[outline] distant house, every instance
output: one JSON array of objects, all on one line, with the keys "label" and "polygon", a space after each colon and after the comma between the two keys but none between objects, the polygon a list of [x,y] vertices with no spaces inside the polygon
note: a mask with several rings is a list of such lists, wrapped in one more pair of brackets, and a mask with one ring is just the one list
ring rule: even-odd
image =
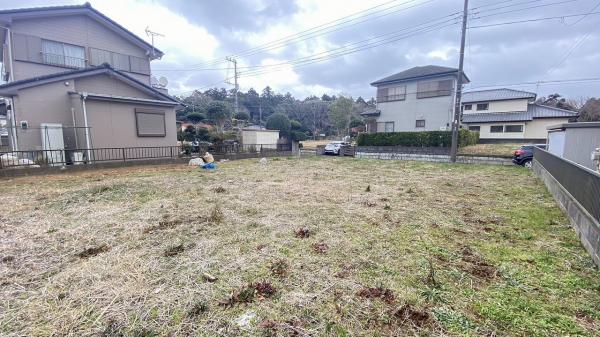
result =
[{"label": "distant house", "polygon": [[547,126],[568,122],[577,116],[577,112],[540,105],[535,103],[536,97],[534,93],[503,88],[489,90],[465,92],[462,97],[462,123],[467,126],[469,130],[478,131],[480,135],[480,142],[484,143],[497,142],[512,142],[545,143],[547,138]]},{"label": "distant house", "polygon": [[[377,108],[363,112],[362,116],[367,120],[366,126],[367,132],[431,131],[440,130],[450,130],[453,114],[458,75],[458,69],[433,65],[429,65],[409,69],[376,81],[370,84],[377,88]],[[467,76],[463,73],[463,83],[469,83]]]},{"label": "distant house", "polygon": [[261,128],[245,128],[241,130],[241,138],[242,144],[246,146],[257,145],[262,145],[263,148],[276,148],[279,141],[279,137],[280,133],[279,130],[269,130]]},{"label": "distant house", "polygon": [[0,86],[0,95],[8,105],[9,142],[13,150],[59,150],[124,147],[176,146],[175,109],[179,106],[179,102],[151,84],[150,61],[164,56],[161,51],[93,8],[87,3],[82,5],[0,10],[0,40],[3,77],[7,83]]}]

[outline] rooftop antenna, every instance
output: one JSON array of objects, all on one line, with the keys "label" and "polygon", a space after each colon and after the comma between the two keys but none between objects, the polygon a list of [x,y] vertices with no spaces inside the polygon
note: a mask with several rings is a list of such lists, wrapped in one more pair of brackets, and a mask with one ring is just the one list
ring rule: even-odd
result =
[{"label": "rooftop antenna", "polygon": [[151,37],[152,51],[152,56],[155,56],[154,39],[155,36],[159,36],[164,37],[164,35],[150,30],[148,25],[145,30],[146,35],[150,37]]}]

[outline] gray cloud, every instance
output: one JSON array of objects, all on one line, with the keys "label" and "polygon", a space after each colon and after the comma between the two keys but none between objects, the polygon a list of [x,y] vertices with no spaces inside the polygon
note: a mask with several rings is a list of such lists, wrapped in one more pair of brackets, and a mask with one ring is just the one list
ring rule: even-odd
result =
[{"label": "gray cloud", "polygon": [[[543,80],[594,77],[600,76],[600,69],[596,66],[600,60],[600,34],[597,30],[600,15],[591,15],[580,21],[576,18],[472,29],[468,33],[465,69],[472,81],[471,87],[493,84],[514,83]],[[459,26],[453,26],[440,31],[421,34],[389,44],[295,69],[303,86],[323,86],[355,96],[372,97],[375,90],[368,85],[372,81],[413,66],[432,64],[457,66],[458,53],[452,49],[445,59],[428,56],[432,51],[443,52],[445,48],[459,48]],[[300,4],[284,0],[265,1],[263,6],[255,6],[253,1],[236,0],[218,1],[157,0],[157,4],[163,4],[196,25],[203,27],[219,40],[219,49],[214,53],[223,57],[249,48],[247,41],[237,38],[235,33],[266,34],[274,25],[285,23],[301,10]],[[439,0],[403,12],[354,26],[323,36],[330,44],[342,45],[408,27],[461,10],[461,1]],[[494,23],[564,15],[589,11],[597,4],[597,0],[581,0],[563,4],[507,13],[491,17],[483,16],[514,9],[515,7],[492,11],[499,6],[488,0],[472,0],[471,8],[482,6],[479,14],[470,16],[470,25],[474,26]],[[196,71],[164,72],[170,78],[172,90],[188,87],[202,87],[223,79],[225,71],[200,72]],[[528,90],[539,90],[540,95],[557,92],[573,97],[586,96],[600,96],[600,82],[587,84],[535,85],[514,88]],[[292,60],[301,56],[299,46],[312,46],[314,39],[290,45],[276,59]],[[65,3],[58,1],[29,0],[25,1],[5,0],[1,5],[6,8]],[[171,64],[161,61],[154,68],[185,68],[199,61],[190,59],[181,64]],[[255,65],[272,56],[266,52],[243,59],[245,63]],[[274,87],[277,91],[297,93],[297,86]],[[584,37],[582,43],[562,62],[572,46]],[[555,2],[550,0],[537,2],[520,6],[525,7]],[[364,3],[365,8],[384,2]],[[331,21],[339,17],[335,13],[330,13]]]}]

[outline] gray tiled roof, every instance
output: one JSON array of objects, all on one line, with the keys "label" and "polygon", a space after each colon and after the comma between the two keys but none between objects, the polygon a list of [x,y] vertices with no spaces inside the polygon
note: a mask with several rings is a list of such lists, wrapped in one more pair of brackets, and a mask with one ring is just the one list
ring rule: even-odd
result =
[{"label": "gray tiled roof", "polygon": [[478,91],[464,92],[461,101],[462,103],[481,102],[500,100],[521,99],[536,99],[536,94],[534,93],[504,88],[499,89],[495,89]]},{"label": "gray tiled roof", "polygon": [[512,112],[484,113],[464,113],[462,119],[463,123],[475,123],[498,122],[531,121],[535,118],[568,118],[577,116],[576,112],[567,110],[534,104],[528,104],[528,111]]},{"label": "gray tiled roof", "polygon": [[29,87],[44,84],[45,82],[72,76],[83,76],[87,74],[108,73],[112,75],[117,75],[135,83],[156,96],[174,102],[181,103],[173,97],[163,93],[143,82],[121,71],[115,69],[106,63],[101,64],[101,65],[85,68],[49,74],[6,83],[0,85],[0,92],[14,88],[19,88],[25,86]]},{"label": "gray tiled roof", "polygon": [[[371,83],[371,85],[376,86],[382,84],[397,82],[421,78],[426,77],[434,77],[446,75],[455,74],[458,72],[458,69],[449,67],[430,65],[425,66],[414,67],[395,74],[381,79]],[[463,74],[464,78],[467,83],[469,81],[466,75]]]},{"label": "gray tiled roof", "polygon": [[367,108],[366,110],[360,113],[360,115],[367,117],[375,117],[380,115],[380,110],[378,110],[375,108]]}]

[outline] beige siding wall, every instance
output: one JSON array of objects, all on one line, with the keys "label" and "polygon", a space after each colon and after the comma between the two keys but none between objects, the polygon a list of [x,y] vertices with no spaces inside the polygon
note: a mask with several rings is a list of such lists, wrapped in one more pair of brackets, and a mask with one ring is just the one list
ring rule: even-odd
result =
[{"label": "beige siding wall", "polygon": [[480,102],[481,103],[489,103],[489,110],[477,110],[477,103],[466,103],[472,105],[472,109],[464,111],[466,113],[481,113],[504,112],[508,112],[527,111],[528,103],[528,99],[521,99],[517,100],[504,100],[500,101]]},{"label": "beige siding wall", "polygon": [[533,139],[547,139],[547,127],[550,126],[568,122],[569,118],[544,118],[542,119],[535,119],[527,124],[525,132],[525,137]]},{"label": "beige siding wall", "polygon": [[[469,123],[468,126],[480,126],[480,138],[483,139],[547,139],[547,127],[549,126],[568,122],[568,118],[544,118],[542,119],[534,119],[533,121],[523,122],[509,122],[487,123]],[[490,133],[490,127],[494,125],[523,125],[523,132],[509,133]]]},{"label": "beige siding wall", "polygon": [[[101,49],[142,58],[147,58],[146,51],[142,48],[122,37],[96,20],[84,15],[71,15],[67,16],[63,16],[28,19],[20,19],[13,22],[11,26],[14,34],[23,34],[36,36],[45,39],[72,44],[85,47],[86,51],[86,57],[89,58],[89,47]],[[38,64],[33,65],[28,62],[14,61],[15,75],[16,80],[33,77],[55,72],[65,71],[65,68],[49,66]],[[134,74],[136,78],[148,84],[150,83],[150,76],[139,74]]]},{"label": "beige siding wall", "polygon": [[155,97],[130,86],[127,84],[115,78],[105,74],[102,75],[90,76],[89,77],[79,78],[75,80],[75,87],[76,91],[100,94],[105,94],[119,96],[152,99],[156,99]]},{"label": "beige siding wall", "polygon": [[[14,98],[14,105],[16,116],[19,150],[41,150],[41,134],[40,127],[42,123],[59,123],[68,129],[63,131],[66,147],[71,148],[77,147],[82,148],[86,147],[82,104],[79,96],[68,94],[76,90],[77,86],[90,89],[94,88],[95,93],[124,95],[124,93],[139,97],[151,97],[105,75],[106,78],[87,81],[80,79],[57,82],[21,90]],[[132,147],[155,146],[176,146],[175,108],[133,104],[88,100],[86,104],[93,147]],[[166,137],[138,137],[135,121],[135,107],[151,108],[165,111],[165,119]],[[22,121],[28,121],[29,129],[23,130],[19,127]],[[81,128],[73,129],[73,125]]]},{"label": "beige siding wall", "polygon": [[[14,99],[14,107],[16,111],[17,131],[19,149],[24,150],[36,150],[41,149],[41,134],[40,127],[42,123],[61,123],[64,127],[73,125],[73,120],[71,112],[72,103],[67,91],[74,90],[73,81],[69,81],[68,87],[62,82],[53,83],[42,86],[21,90],[18,95]],[[21,129],[20,123],[27,120],[29,128],[26,130]],[[69,141],[65,138],[65,146],[74,146],[74,140]],[[69,137],[65,131],[65,136]]]},{"label": "beige siding wall", "polygon": [[86,107],[89,123],[92,128],[91,132],[92,144],[94,148],[111,147],[137,147],[160,146],[177,146],[176,132],[175,113],[174,108],[160,107],[153,107],[153,109],[158,109],[165,112],[166,133],[165,137],[137,137],[135,114],[135,108],[145,107],[149,106],[126,103],[120,103],[100,101],[93,101],[87,100]]}]

